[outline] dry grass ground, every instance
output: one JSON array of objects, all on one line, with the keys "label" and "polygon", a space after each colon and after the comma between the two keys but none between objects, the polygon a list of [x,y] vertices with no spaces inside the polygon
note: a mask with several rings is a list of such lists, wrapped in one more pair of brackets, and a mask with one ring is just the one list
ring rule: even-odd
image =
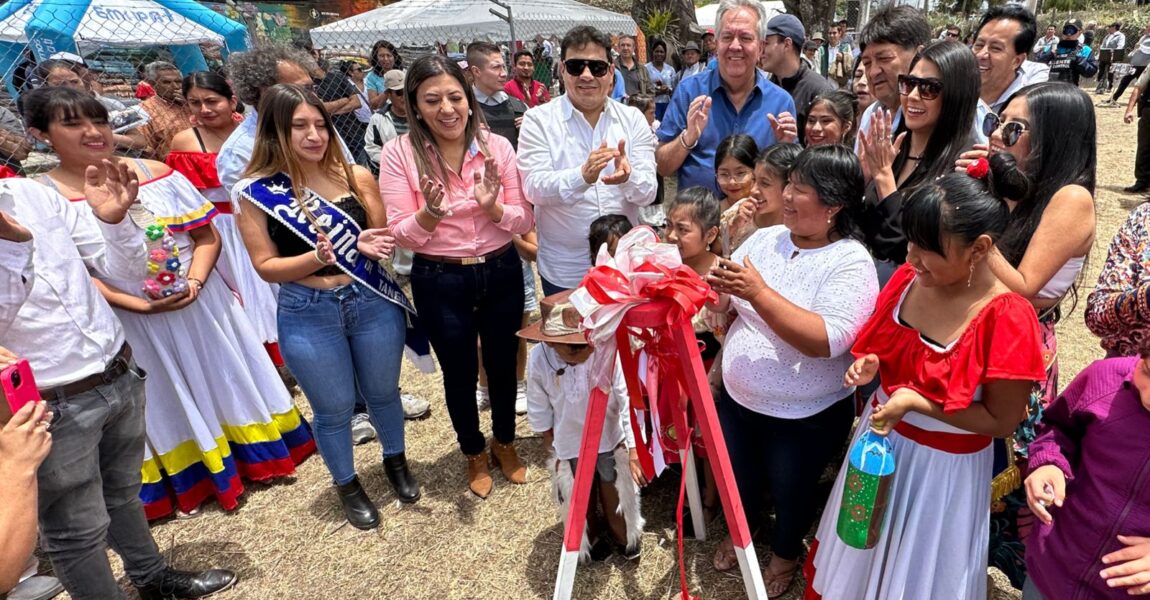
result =
[{"label": "dry grass ground", "polygon": [[[497,474],[495,492],[484,502],[470,495],[465,488],[465,463],[458,451],[443,400],[440,375],[424,376],[405,365],[402,383],[406,391],[431,399],[434,413],[428,420],[407,423],[407,455],[423,487],[423,497],[416,505],[399,505],[387,484],[380,463],[380,445],[372,443],[356,448],[356,458],[368,492],[381,504],[383,523],[377,531],[361,532],[344,523],[326,469],[317,455],[300,466],[296,479],[271,485],[249,484],[240,509],[230,514],[208,504],[197,519],[163,521],[152,528],[157,542],[173,564],[186,568],[225,566],[240,572],[240,585],[221,597],[227,600],[341,598],[431,599],[527,599],[551,597],[561,542],[559,520],[549,498],[549,481],[541,468],[541,444],[520,418],[520,451],[531,467],[528,485],[511,487]],[[677,481],[656,481],[643,501],[648,522],[640,565],[624,564],[620,558],[579,569],[574,597],[590,599],[636,598],[659,599],[674,597],[679,583],[672,514]],[[1098,109],[1100,124],[1097,240],[1083,287],[1091,289],[1109,240],[1137,199],[1118,191],[1130,182],[1135,143],[1134,127],[1122,125],[1120,109]],[[707,599],[744,598],[740,576],[715,572],[709,565],[716,540],[724,534],[720,520],[706,542],[686,540],[687,577],[693,593]],[[1100,353],[1096,339],[1085,329],[1082,320],[1084,297],[1060,328],[1063,384]],[[997,582],[992,598],[1017,598],[1020,594]],[[800,598],[801,580],[785,598]],[[759,558],[764,561],[769,549],[758,546]]]}]

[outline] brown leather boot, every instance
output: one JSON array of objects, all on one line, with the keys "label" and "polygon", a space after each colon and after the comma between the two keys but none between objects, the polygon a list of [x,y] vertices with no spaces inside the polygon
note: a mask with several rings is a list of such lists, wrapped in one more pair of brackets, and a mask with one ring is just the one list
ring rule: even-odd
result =
[{"label": "brown leather boot", "polygon": [[488,452],[485,450],[480,453],[475,455],[467,455],[468,467],[468,483],[470,491],[479,497],[485,499],[490,493],[493,486],[493,482],[488,465],[489,459]]},{"label": "brown leather boot", "polygon": [[500,468],[506,479],[510,482],[516,484],[522,484],[526,483],[526,468],[519,459],[513,444],[503,444],[496,441],[492,440],[491,445],[493,463]]}]

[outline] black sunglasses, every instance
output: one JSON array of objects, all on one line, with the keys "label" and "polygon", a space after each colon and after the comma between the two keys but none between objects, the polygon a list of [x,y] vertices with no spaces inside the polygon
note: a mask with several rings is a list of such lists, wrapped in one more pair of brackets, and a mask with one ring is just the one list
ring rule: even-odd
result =
[{"label": "black sunglasses", "polygon": [[920,97],[924,100],[933,100],[938,98],[943,89],[943,84],[939,79],[933,78],[921,78],[909,75],[898,75],[898,87],[900,95],[907,96],[916,88],[919,90]]},{"label": "black sunglasses", "polygon": [[564,61],[564,65],[566,72],[570,75],[577,77],[581,75],[585,69],[590,68],[592,76],[597,77],[605,76],[609,71],[610,65],[607,61],[592,59],[578,59],[572,58]]},{"label": "black sunglasses", "polygon": [[984,118],[982,125],[982,131],[988,138],[992,136],[995,131],[1002,127],[1002,141],[1004,146],[1010,147],[1016,144],[1019,140],[1024,132],[1028,131],[1029,127],[1021,122],[1013,121],[1003,123],[998,115],[994,113],[988,113]]}]

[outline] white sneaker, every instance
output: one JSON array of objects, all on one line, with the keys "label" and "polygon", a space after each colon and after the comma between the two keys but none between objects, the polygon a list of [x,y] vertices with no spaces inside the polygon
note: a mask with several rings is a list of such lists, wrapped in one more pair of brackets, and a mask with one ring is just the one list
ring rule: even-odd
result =
[{"label": "white sneaker", "polygon": [[401,393],[400,397],[405,419],[411,420],[424,418],[430,414],[430,403],[426,400],[410,394]]},{"label": "white sneaker", "polygon": [[490,397],[488,388],[484,386],[478,386],[476,396],[478,410],[482,411],[490,408]]},{"label": "white sneaker", "polygon": [[527,412],[526,381],[519,381],[517,384],[517,391],[515,409],[517,415],[525,415]]},{"label": "white sneaker", "polygon": [[367,413],[358,413],[353,416],[352,423],[352,440],[354,445],[360,445],[377,438],[377,433]]}]

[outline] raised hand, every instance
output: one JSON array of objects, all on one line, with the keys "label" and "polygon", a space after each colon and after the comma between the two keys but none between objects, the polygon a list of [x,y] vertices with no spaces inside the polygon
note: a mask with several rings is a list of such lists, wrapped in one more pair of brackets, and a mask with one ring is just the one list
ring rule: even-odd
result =
[{"label": "raised hand", "polygon": [[116,163],[104,158],[100,166],[91,165],[86,168],[83,192],[87,202],[97,218],[106,223],[115,224],[122,221],[131,205],[136,202],[139,188],[139,181],[135,172],[129,168],[126,161]]},{"label": "raised hand", "polygon": [[485,161],[484,173],[475,172],[473,190],[476,202],[485,212],[491,210],[497,201],[501,187],[501,182],[498,165],[494,158],[489,157]]},{"label": "raised hand", "polygon": [[1054,465],[1045,465],[1034,470],[1024,481],[1024,485],[1027,495],[1027,502],[1030,509],[1044,524],[1051,525],[1053,518],[1048,510],[1049,506],[1061,507],[1065,499],[1066,483],[1065,475],[1060,468]]},{"label": "raised hand", "polygon": [[688,108],[687,123],[683,141],[689,146],[694,146],[700,138],[708,122],[709,116],[709,111],[712,105],[712,99],[708,96],[698,96],[692,100]]},{"label": "raised hand", "polygon": [[721,294],[728,294],[748,301],[752,299],[767,287],[765,282],[761,275],[750,261],[749,257],[744,258],[743,265],[721,257],[717,259],[716,267],[712,268],[706,279],[715,291]]},{"label": "raised hand", "polygon": [[955,162],[955,172],[966,173],[968,166],[981,158],[988,158],[989,154],[989,146],[986,144],[974,144],[971,149],[962,153]]},{"label": "raised hand", "polygon": [[898,154],[905,139],[905,131],[892,141],[892,118],[890,112],[880,108],[871,121],[869,130],[860,132],[860,144],[862,148],[866,167],[872,177],[878,177],[885,174],[893,178],[893,167],[894,159]]},{"label": "raised hand", "polygon": [[424,175],[420,179],[419,185],[427,206],[435,209],[439,209],[445,197],[445,192],[443,184]]},{"label": "raised hand", "polygon": [[602,182],[609,185],[618,185],[624,183],[628,180],[631,173],[631,167],[625,149],[626,141],[620,138],[617,148],[617,153],[614,160],[614,172],[610,175],[603,177]]},{"label": "raised hand", "polygon": [[794,116],[788,112],[784,112],[776,116],[772,114],[768,114],[768,119],[775,137],[777,143],[796,143],[798,139],[798,133],[797,122]]},{"label": "raised hand", "polygon": [[586,184],[594,184],[599,178],[602,171],[610,161],[616,158],[617,149],[608,147],[605,139],[599,148],[593,149],[582,167],[582,175]]},{"label": "raised hand", "polygon": [[32,235],[29,230],[21,225],[10,215],[0,210],[0,239],[18,243],[26,242],[32,240]]},{"label": "raised hand", "polygon": [[395,246],[395,238],[388,227],[383,228],[367,229],[362,231],[357,240],[357,248],[360,254],[371,260],[377,261],[385,259],[390,257]]},{"label": "raised hand", "polygon": [[864,386],[870,383],[874,378],[878,371],[879,365],[879,358],[874,354],[867,354],[854,362],[848,369],[844,377],[844,387]]}]

